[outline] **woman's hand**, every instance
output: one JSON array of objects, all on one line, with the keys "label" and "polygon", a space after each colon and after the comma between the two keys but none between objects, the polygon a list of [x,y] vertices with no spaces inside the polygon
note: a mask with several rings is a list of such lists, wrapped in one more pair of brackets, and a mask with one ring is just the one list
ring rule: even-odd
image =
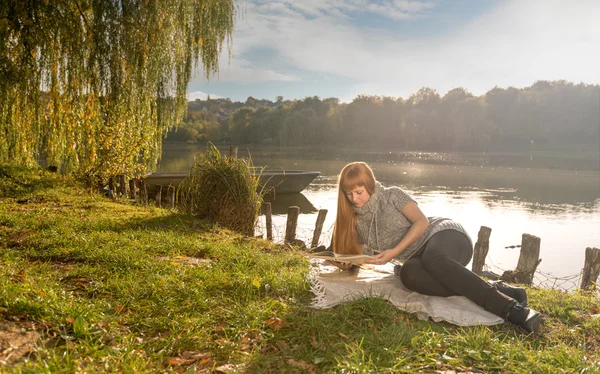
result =
[{"label": "woman's hand", "polygon": [[324,262],[326,264],[335,266],[342,270],[350,270],[353,266],[351,263],[347,262],[342,262],[336,261],[328,260]]},{"label": "woman's hand", "polygon": [[397,251],[391,250],[385,250],[378,254],[373,257],[375,258],[367,260],[366,263],[379,265],[384,264],[390,261],[395,258],[397,254],[395,252]]}]

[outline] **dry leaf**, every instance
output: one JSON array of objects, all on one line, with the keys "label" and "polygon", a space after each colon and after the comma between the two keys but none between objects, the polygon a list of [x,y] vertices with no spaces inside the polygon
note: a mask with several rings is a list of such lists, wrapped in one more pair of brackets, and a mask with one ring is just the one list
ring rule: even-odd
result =
[{"label": "dry leaf", "polygon": [[339,335],[342,337],[346,339],[348,339],[350,338],[341,332],[339,332]]},{"label": "dry leaf", "polygon": [[74,319],[70,317],[66,317],[65,320],[67,323],[74,324],[75,320]]},{"label": "dry leaf", "polygon": [[18,272],[18,273],[13,276],[14,281],[18,282],[22,282],[25,281],[26,276],[25,275],[25,270],[23,269]]},{"label": "dry leaf", "polygon": [[212,357],[211,353],[209,352],[200,352],[188,351],[184,351],[181,355],[182,358],[186,359],[190,359],[197,360],[206,359]]},{"label": "dry leaf", "polygon": [[316,368],[314,365],[306,363],[307,362],[292,360],[294,359],[289,359],[287,363],[294,367],[295,367],[302,370],[302,371],[310,373],[316,373]]},{"label": "dry leaf", "polygon": [[276,317],[273,317],[263,322],[266,324],[272,329],[275,330],[277,330],[283,327],[283,322],[280,318]]},{"label": "dry leaf", "polygon": [[222,365],[216,368],[215,369],[216,372],[221,372],[225,373],[232,372],[238,372],[238,368],[239,369],[237,365],[229,364],[224,364],[226,365]]},{"label": "dry leaf", "polygon": [[183,359],[179,357],[169,357],[167,360],[168,365],[173,366],[180,366],[189,365],[189,364],[194,362],[194,360],[189,360]]},{"label": "dry leaf", "polygon": [[285,351],[289,350],[289,346],[286,342],[282,340],[278,340],[276,343],[276,345],[281,349],[279,350]]},{"label": "dry leaf", "polygon": [[210,352],[201,352],[185,351],[178,357],[169,357],[167,360],[168,365],[173,366],[187,366],[192,364],[202,359],[201,366],[209,362],[211,358]]},{"label": "dry leaf", "polygon": [[29,231],[22,231],[14,232],[8,235],[8,237],[7,237],[11,243],[10,244],[11,247],[23,245],[29,237],[34,236],[34,234],[32,230],[27,230]]}]

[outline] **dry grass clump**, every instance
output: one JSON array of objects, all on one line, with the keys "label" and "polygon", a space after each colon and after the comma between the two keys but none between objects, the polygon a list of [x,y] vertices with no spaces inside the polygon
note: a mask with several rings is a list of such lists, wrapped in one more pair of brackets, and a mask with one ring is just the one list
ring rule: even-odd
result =
[{"label": "dry grass clump", "polygon": [[253,167],[251,159],[232,159],[224,157],[213,144],[209,143],[206,152],[198,157],[191,169],[189,177],[183,181],[178,190],[178,199],[182,208],[188,213],[205,219],[246,235],[253,235],[261,204],[265,193],[259,183],[261,169]]}]

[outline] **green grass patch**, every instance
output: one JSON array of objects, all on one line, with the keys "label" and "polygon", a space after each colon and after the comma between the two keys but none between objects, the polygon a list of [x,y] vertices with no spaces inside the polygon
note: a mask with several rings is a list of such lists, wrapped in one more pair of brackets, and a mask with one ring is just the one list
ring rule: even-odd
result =
[{"label": "green grass patch", "polygon": [[308,260],[302,253],[266,241],[244,237],[182,213],[137,205],[127,200],[113,201],[85,190],[66,177],[39,170],[0,166],[0,347],[0,372],[17,373],[62,372],[251,372],[255,373],[312,372],[366,373],[371,372],[431,372],[446,370],[496,372],[600,372],[600,319],[591,316],[599,313],[600,301],[592,294],[530,289],[530,304],[544,314],[545,321],[539,336],[527,336],[511,325],[463,328],[444,323],[423,322],[378,298],[367,298],[325,310],[310,309],[311,295],[307,278]]}]

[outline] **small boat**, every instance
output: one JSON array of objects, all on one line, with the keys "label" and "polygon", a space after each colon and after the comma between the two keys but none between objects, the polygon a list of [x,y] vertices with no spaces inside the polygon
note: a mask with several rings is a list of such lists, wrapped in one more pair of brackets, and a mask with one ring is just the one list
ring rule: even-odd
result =
[{"label": "small boat", "polygon": [[[315,171],[294,170],[284,171],[264,170],[260,173],[260,168],[254,168],[255,172],[260,174],[260,185],[268,189],[273,189],[276,194],[281,194],[298,193],[305,189],[321,172]],[[177,187],[190,174],[186,173],[179,173],[157,172],[148,174],[144,178],[145,183],[153,189],[154,186],[172,186]]]},{"label": "small boat", "polygon": [[263,170],[260,176],[259,183],[266,189],[273,188],[276,194],[283,194],[298,193],[304,190],[316,177],[320,175],[320,172],[316,171],[290,170],[286,171]]}]

